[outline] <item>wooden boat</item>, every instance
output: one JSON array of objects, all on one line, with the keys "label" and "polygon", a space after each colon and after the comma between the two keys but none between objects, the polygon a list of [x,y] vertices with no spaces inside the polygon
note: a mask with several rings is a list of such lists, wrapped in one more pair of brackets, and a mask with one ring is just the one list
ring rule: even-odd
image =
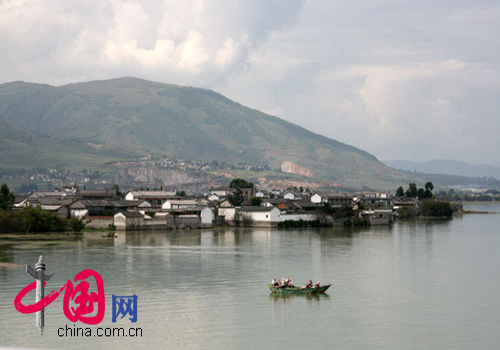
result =
[{"label": "wooden boat", "polygon": [[268,286],[271,292],[274,293],[280,293],[301,294],[313,294],[317,292],[319,288],[317,287],[308,288],[304,287],[288,287],[282,288],[278,287],[274,287],[269,282]]},{"label": "wooden boat", "polygon": [[330,284],[327,285],[319,286],[317,292],[315,293],[325,293],[327,289],[332,285]]}]

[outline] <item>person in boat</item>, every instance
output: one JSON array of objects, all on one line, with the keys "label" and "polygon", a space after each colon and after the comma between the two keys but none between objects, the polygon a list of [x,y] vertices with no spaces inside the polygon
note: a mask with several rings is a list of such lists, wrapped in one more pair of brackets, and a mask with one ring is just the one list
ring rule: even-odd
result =
[{"label": "person in boat", "polygon": [[285,288],[286,286],[285,279],[283,276],[281,280],[281,285],[280,286],[281,288]]},{"label": "person in boat", "polygon": [[313,288],[313,285],[312,280],[309,280],[306,286],[304,287],[307,288]]},{"label": "person in boat", "polygon": [[289,279],[288,278],[284,278],[284,283],[287,288],[289,285]]},{"label": "person in boat", "polygon": [[320,288],[320,282],[318,281],[315,285],[314,287],[318,288],[319,286]]},{"label": "person in boat", "polygon": [[294,285],[291,279],[292,278],[288,278],[288,287],[294,287]]},{"label": "person in boat", "polygon": [[271,283],[273,287],[279,287],[279,284],[276,278],[273,278],[272,282]]}]

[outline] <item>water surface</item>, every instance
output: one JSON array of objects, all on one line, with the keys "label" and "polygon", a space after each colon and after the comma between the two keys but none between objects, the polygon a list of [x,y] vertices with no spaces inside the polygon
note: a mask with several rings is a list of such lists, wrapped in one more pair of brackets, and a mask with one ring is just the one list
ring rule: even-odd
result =
[{"label": "water surface", "polygon": [[[376,227],[357,230],[332,229],[310,230],[244,229],[122,233],[117,239],[102,238],[100,233],[86,234],[82,239],[20,243],[0,240],[0,262],[11,263],[0,268],[0,346],[59,348],[135,348],[139,347],[200,349],[281,347],[294,348],[467,349],[500,349],[500,282],[498,271],[500,264],[500,214],[468,215],[448,221],[399,222],[390,227]],[[34,324],[35,316],[21,314],[13,308],[14,295],[33,280],[24,272],[24,265],[36,263],[40,254],[44,255],[48,273],[56,272],[47,289],[58,289],[78,272],[86,268],[98,271],[103,276],[106,293],[106,314],[101,327],[142,327],[143,338],[61,338],[56,335],[58,327],[73,326],[62,313],[62,296],[46,309],[46,328],[42,338]],[[314,297],[300,296],[278,298],[271,296],[266,286],[272,277],[292,277],[298,285],[310,279],[334,283],[327,295]],[[124,319],[115,324],[111,323],[111,294],[139,296],[138,322],[134,325]],[[476,210],[500,211],[498,203],[467,206]],[[24,303],[34,301],[34,295],[28,295]]]}]

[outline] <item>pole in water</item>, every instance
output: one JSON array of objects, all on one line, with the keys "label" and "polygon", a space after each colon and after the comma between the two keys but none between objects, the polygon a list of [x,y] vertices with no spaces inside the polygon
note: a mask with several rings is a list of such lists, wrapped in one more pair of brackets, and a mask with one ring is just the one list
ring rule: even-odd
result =
[{"label": "pole in water", "polygon": [[[36,281],[36,302],[38,302],[44,298],[44,282],[50,280],[54,273],[46,275],[44,272],[45,270],[45,265],[42,261],[42,256],[40,256],[38,263],[36,263],[34,268],[30,265],[26,265],[26,272],[32,276]],[[44,323],[44,308],[40,311],[36,312],[36,325],[40,330],[43,335]]]}]

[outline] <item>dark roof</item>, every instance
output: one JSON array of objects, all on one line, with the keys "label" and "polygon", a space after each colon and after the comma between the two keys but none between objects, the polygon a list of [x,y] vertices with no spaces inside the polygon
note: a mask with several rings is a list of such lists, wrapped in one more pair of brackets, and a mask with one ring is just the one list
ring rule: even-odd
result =
[{"label": "dark roof", "polygon": [[343,199],[347,199],[352,198],[352,195],[348,195],[344,193],[338,192],[321,192],[317,191],[319,192],[314,192],[316,193],[322,197],[325,198],[332,199],[336,199],[340,198]]},{"label": "dark roof", "polygon": [[84,189],[86,190],[78,190],[77,195],[84,198],[97,198],[95,197],[102,198],[112,198],[117,197],[116,192],[115,190],[107,189],[92,189],[88,190]]},{"label": "dark roof", "polygon": [[317,206],[317,205],[311,202],[307,201],[298,201],[293,203],[300,208],[316,208]]},{"label": "dark roof", "polygon": [[270,211],[276,207],[271,206],[267,207],[263,206],[245,206],[237,208],[237,211],[250,212],[254,211],[257,212],[266,212]]},{"label": "dark roof", "polygon": [[116,200],[101,200],[93,199],[95,200],[85,199],[81,199],[74,203],[71,207],[74,208],[100,207],[111,207],[116,208],[118,207],[125,208],[138,205],[144,202],[139,200],[138,201]]}]

